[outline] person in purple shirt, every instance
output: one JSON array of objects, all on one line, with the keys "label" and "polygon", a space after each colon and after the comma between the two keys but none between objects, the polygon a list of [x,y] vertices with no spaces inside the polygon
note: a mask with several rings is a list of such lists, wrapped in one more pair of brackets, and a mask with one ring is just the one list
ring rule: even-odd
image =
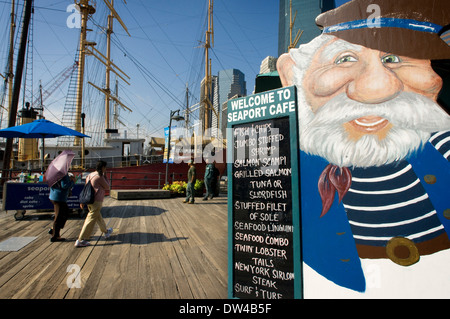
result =
[{"label": "person in purple shirt", "polygon": [[100,229],[105,235],[106,239],[110,236],[113,230],[107,227],[101,215],[101,210],[105,194],[105,191],[111,189],[105,177],[106,167],[107,163],[103,161],[99,161],[96,167],[96,171],[92,172],[86,179],[86,183],[90,180],[95,192],[95,200],[93,204],[87,204],[89,211],[87,215],[78,239],[75,244],[76,247],[85,247],[90,245],[88,240],[92,234],[95,224],[99,225]]}]

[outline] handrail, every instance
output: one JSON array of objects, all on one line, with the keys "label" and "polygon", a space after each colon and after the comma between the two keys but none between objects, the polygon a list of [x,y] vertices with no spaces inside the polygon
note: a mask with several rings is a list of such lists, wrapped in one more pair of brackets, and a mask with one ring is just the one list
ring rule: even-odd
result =
[{"label": "handrail", "polygon": [[[120,189],[153,188],[162,189],[165,181],[165,172],[136,172],[107,170],[106,176],[110,184],[111,189]],[[27,176],[37,176],[33,179],[27,178],[27,181],[31,183],[38,181],[38,177],[40,173],[40,170],[27,170],[8,169],[1,172],[6,175],[6,181],[18,181],[20,173],[22,172]],[[187,173],[179,173],[171,172],[169,175],[169,183],[173,183],[175,181],[187,180]],[[92,172],[92,170],[87,171],[85,170],[69,170],[77,179],[84,180],[88,174]]]},{"label": "handrail", "polygon": [[[120,167],[139,166],[147,164],[162,163],[163,161],[163,155],[147,155],[135,154],[137,155],[117,156],[101,156],[103,157],[92,155],[84,158],[84,169],[94,169],[96,165],[99,160],[105,161],[107,163],[107,167],[111,168]],[[24,161],[18,161],[17,158],[11,160],[13,169],[19,170],[23,169],[19,166],[21,165],[25,171],[25,169],[41,171],[41,160],[37,159]],[[75,157],[72,161],[72,167],[81,167],[81,158]],[[45,160],[44,167],[47,167],[51,163],[52,159],[49,158]]]}]

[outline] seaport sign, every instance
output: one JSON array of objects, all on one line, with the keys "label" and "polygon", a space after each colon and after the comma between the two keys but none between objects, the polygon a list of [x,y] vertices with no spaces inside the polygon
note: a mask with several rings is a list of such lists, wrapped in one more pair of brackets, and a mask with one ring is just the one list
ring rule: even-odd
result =
[{"label": "seaport sign", "polygon": [[296,87],[287,87],[228,101],[227,161],[228,165],[228,179],[229,267],[229,297],[247,299],[289,299],[302,297],[302,287],[299,211],[298,140],[296,102]]},{"label": "seaport sign", "polygon": [[[186,163],[193,158],[195,163],[200,163],[204,160],[210,162],[222,163],[226,160],[227,163],[235,162],[231,159],[229,151],[225,159],[225,150],[229,150],[238,145],[244,146],[253,140],[246,140],[243,130],[234,130],[228,126],[225,133],[220,130],[209,129],[202,133],[196,132],[188,136],[184,128],[172,128],[171,139],[172,145],[171,163]],[[227,119],[228,124],[240,123],[246,121],[256,121],[262,119],[277,117],[295,113],[295,90],[293,86],[292,88],[284,88],[257,94],[246,97],[230,100],[228,106],[228,112]],[[267,151],[278,152],[278,143],[284,138],[278,134],[275,129],[260,130],[258,140],[259,148],[251,150],[250,159],[259,156],[255,152],[263,153]],[[245,149],[239,147],[238,158],[241,160],[245,159],[245,154],[239,153]],[[259,154],[261,158],[265,154]],[[278,165],[276,162],[271,164]]]},{"label": "seaport sign", "polygon": [[234,123],[240,121],[253,120],[270,116],[276,116],[282,114],[295,112],[295,100],[292,99],[292,90],[284,88],[280,90],[261,93],[244,98],[237,99],[229,101],[229,109],[227,118],[229,123]]}]

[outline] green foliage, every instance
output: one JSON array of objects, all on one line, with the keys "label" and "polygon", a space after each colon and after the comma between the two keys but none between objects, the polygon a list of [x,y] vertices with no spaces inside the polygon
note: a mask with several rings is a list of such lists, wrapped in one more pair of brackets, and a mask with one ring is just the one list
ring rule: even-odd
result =
[{"label": "green foliage", "polygon": [[187,183],[183,181],[175,181],[171,184],[165,184],[163,188],[163,190],[169,190],[174,193],[179,194],[185,194],[186,192]]},{"label": "green foliage", "polygon": [[[187,182],[181,181],[175,181],[171,184],[165,184],[162,189],[165,190],[169,190],[174,194],[186,194]],[[194,185],[194,191],[197,196],[201,196],[203,194],[204,186],[204,181],[202,180],[197,179]]]},{"label": "green foliage", "polygon": [[203,192],[204,186],[204,181],[202,180],[197,179],[195,183],[194,188],[195,192]]}]

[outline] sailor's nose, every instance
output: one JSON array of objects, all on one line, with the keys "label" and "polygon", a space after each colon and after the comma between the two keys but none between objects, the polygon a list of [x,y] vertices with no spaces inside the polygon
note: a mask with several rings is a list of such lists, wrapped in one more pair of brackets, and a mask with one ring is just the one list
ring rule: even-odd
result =
[{"label": "sailor's nose", "polygon": [[375,51],[370,54],[368,59],[363,62],[360,73],[350,82],[347,88],[347,94],[349,98],[362,103],[371,104],[375,104],[384,102],[396,97],[403,89],[403,84],[402,82],[393,71],[382,62],[378,53]]}]

